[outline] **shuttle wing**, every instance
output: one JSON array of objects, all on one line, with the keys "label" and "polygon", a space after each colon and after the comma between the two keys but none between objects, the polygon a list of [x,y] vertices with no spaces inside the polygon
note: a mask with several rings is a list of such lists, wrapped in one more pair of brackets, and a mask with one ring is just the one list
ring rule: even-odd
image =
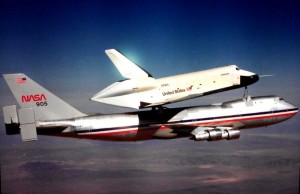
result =
[{"label": "shuttle wing", "polygon": [[114,49],[108,49],[110,50],[105,50],[105,52],[119,71],[123,77],[130,79],[136,78],[151,77],[153,76],[134,63],[127,58],[118,51]]}]

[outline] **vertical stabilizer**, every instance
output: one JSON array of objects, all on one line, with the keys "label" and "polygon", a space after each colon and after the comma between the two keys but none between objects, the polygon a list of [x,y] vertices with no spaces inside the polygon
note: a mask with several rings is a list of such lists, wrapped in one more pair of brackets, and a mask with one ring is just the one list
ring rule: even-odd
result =
[{"label": "vertical stabilizer", "polygon": [[124,77],[130,79],[139,78],[152,77],[152,75],[131,61],[123,55],[118,51],[114,49],[108,49],[110,50],[105,50],[105,52],[113,63],[117,68],[122,75]]},{"label": "vertical stabilizer", "polygon": [[8,85],[16,99],[22,109],[32,109],[34,113],[35,120],[50,120],[65,119],[77,117],[86,116],[85,115],[62,100],[38,84],[24,74],[20,73],[18,74],[4,74],[3,76]]}]

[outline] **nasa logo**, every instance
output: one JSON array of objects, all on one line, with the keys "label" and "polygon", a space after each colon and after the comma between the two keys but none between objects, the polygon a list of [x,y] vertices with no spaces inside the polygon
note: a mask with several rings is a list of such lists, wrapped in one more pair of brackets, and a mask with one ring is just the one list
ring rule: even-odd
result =
[{"label": "nasa logo", "polygon": [[33,95],[22,95],[21,99],[23,103],[24,102],[36,102],[36,105],[39,106],[47,106],[46,96],[43,94],[35,94]]},{"label": "nasa logo", "polygon": [[37,94],[33,95],[22,95],[22,102],[29,102],[33,101],[35,102],[39,101],[46,100],[46,96],[43,94]]}]

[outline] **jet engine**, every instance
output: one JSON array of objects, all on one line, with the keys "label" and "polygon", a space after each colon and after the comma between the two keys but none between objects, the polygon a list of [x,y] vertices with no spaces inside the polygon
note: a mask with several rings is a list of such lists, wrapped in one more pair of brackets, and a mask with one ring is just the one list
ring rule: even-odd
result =
[{"label": "jet engine", "polygon": [[203,140],[212,141],[217,141],[225,139],[228,140],[238,139],[240,136],[240,131],[238,130],[224,130],[216,128],[217,129],[207,130],[206,131],[194,134],[195,135],[191,138],[194,139],[196,141],[205,141]]}]

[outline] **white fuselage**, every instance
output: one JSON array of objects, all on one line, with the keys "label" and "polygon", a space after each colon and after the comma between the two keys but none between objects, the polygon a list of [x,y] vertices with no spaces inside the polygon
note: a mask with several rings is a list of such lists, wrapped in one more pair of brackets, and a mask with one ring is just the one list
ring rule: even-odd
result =
[{"label": "white fuselage", "polygon": [[137,109],[142,108],[162,105],[194,98],[223,91],[243,87],[255,83],[258,79],[258,75],[241,69],[234,65],[222,67],[207,70],[179,75],[157,79],[151,77],[130,79],[117,82],[109,86],[92,97],[91,100],[112,105],[133,108]]},{"label": "white fuselage", "polygon": [[[238,130],[256,127],[266,126],[281,122],[288,119],[297,113],[299,109],[284,101],[281,97],[269,96],[265,97],[257,97],[250,99],[242,99],[223,103],[219,105],[198,106],[194,107],[167,109],[117,114],[88,116],[79,118],[57,121],[37,121],[38,133],[50,135],[104,140],[119,141],[135,141],[153,139],[166,139],[184,137],[192,137],[191,132],[197,128],[205,129],[214,128]],[[54,127],[69,127],[61,131],[61,133],[52,133]]]}]

